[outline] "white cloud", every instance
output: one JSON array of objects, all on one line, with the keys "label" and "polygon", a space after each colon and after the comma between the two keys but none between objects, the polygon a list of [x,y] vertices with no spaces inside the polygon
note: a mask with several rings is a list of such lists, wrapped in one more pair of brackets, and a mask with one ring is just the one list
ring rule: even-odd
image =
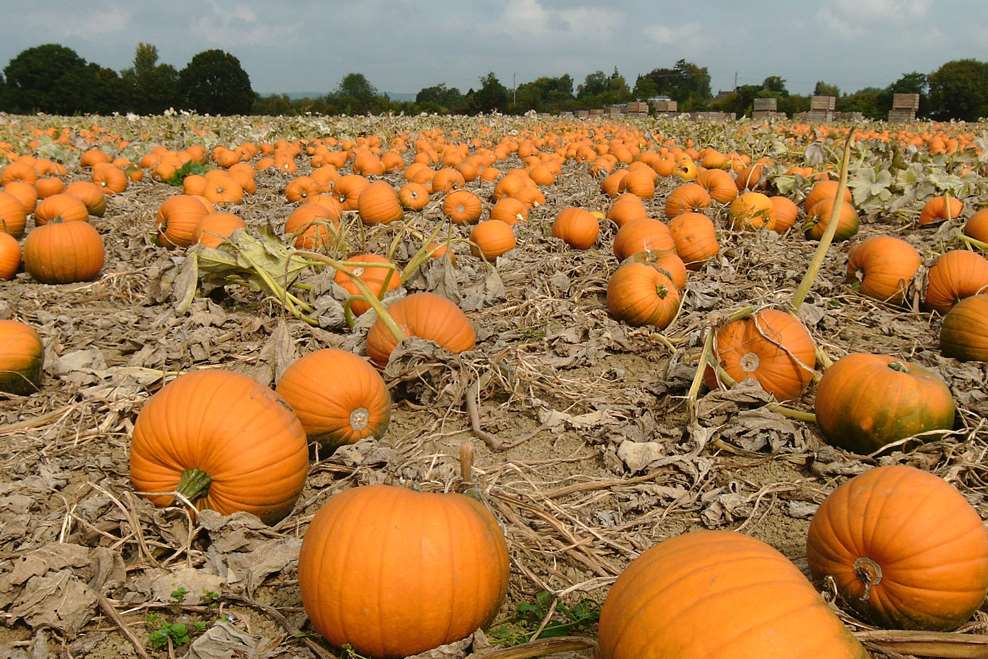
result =
[{"label": "white cloud", "polygon": [[846,38],[862,36],[875,27],[891,24],[901,25],[913,23],[925,19],[932,4],[932,0],[832,0],[817,12],[817,16],[836,33]]},{"label": "white cloud", "polygon": [[231,44],[240,44],[253,46],[282,44],[301,32],[301,23],[278,23],[276,18],[272,17],[264,23],[259,23],[255,12],[248,6],[238,3],[231,5],[220,0],[208,0],[192,23],[191,33],[199,39],[211,45],[229,48]]},{"label": "white cloud", "polygon": [[539,0],[509,0],[506,4],[501,23],[504,30],[510,34],[545,37],[552,35],[598,39],[610,36],[620,27],[623,15],[620,11],[612,9],[584,6],[556,9],[550,9],[543,6]]},{"label": "white cloud", "polygon": [[679,26],[675,26],[660,24],[654,24],[643,28],[644,35],[658,45],[671,45],[675,44],[682,45],[694,41],[700,37],[702,33],[700,25],[696,23],[689,23]]},{"label": "white cloud", "polygon": [[29,16],[28,21],[62,37],[79,37],[85,39],[94,39],[125,31],[130,27],[133,14],[133,10],[123,9],[118,6],[98,8],[89,8],[82,6],[75,6],[61,10],[42,10]]}]

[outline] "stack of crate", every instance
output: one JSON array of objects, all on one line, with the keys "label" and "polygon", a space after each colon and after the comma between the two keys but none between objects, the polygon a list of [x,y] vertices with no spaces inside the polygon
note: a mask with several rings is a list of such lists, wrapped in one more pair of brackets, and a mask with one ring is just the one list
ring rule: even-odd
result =
[{"label": "stack of crate", "polygon": [[653,102],[656,113],[660,114],[669,113],[676,113],[678,110],[678,103],[674,100],[657,100]]},{"label": "stack of crate", "polygon": [[754,102],[752,115],[753,119],[762,119],[773,118],[778,115],[777,108],[777,98],[755,98]]},{"label": "stack of crate", "polygon": [[604,114],[604,109],[600,108],[589,109],[589,115],[592,117],[596,117],[603,116]]},{"label": "stack of crate", "polygon": [[643,101],[633,101],[628,103],[626,107],[626,112],[630,114],[648,114],[649,108],[647,102]]},{"label": "stack of crate", "polygon": [[914,121],[919,108],[920,94],[912,94],[894,93],[892,107],[888,114],[888,121],[894,123]]},{"label": "stack of crate", "polygon": [[810,109],[805,115],[806,120],[815,123],[828,123],[833,121],[836,108],[836,97],[832,96],[811,96]]},{"label": "stack of crate", "polygon": [[608,109],[608,114],[612,117],[619,117],[623,115],[624,111],[624,105],[611,105]]},{"label": "stack of crate", "polygon": [[696,112],[690,114],[689,117],[694,120],[701,121],[721,122],[732,121],[736,119],[735,113],[717,112]]},{"label": "stack of crate", "polygon": [[583,119],[588,118],[590,114],[588,110],[576,110],[575,113],[576,118]]}]

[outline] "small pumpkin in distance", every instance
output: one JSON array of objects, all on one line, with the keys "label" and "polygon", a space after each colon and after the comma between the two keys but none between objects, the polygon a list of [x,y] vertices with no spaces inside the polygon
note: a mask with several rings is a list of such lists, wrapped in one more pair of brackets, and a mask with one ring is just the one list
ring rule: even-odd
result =
[{"label": "small pumpkin in distance", "polygon": [[766,195],[756,192],[747,191],[739,195],[730,205],[729,212],[733,229],[737,230],[758,229],[773,229],[775,224],[774,207],[770,199]]},{"label": "small pumpkin in distance", "polygon": [[[135,490],[146,493],[180,492],[200,510],[210,509],[226,515],[241,511],[254,514],[267,524],[277,523],[290,513],[302,489],[308,470],[308,452],[305,432],[297,417],[271,389],[242,374],[221,370],[207,370],[184,374],[167,384],[144,404],[135,422],[130,454],[131,479]],[[158,507],[173,505],[176,498],[170,494],[146,494],[149,500]]]},{"label": "small pumpkin in distance", "polygon": [[719,254],[719,245],[716,235],[716,228],[708,216],[698,213],[688,212],[675,217],[670,222],[668,226],[675,245],[676,250],[688,269],[697,270],[701,268],[705,262]]},{"label": "small pumpkin in distance", "polygon": [[815,580],[832,579],[843,600],[868,621],[885,628],[950,631],[965,623],[983,602],[988,591],[988,535],[977,512],[954,487],[936,475],[902,464],[874,468],[854,477],[833,491],[813,516],[807,539],[807,561]]},{"label": "small pumpkin in distance", "polygon": [[[0,320],[0,392],[21,395],[30,395],[40,389],[43,376],[44,348],[40,337],[30,325],[14,320]],[[0,234],[0,240],[5,236]]]},{"label": "small pumpkin in distance", "polygon": [[962,360],[988,362],[988,293],[965,298],[952,307],[944,318],[940,332],[940,342],[941,354]]},{"label": "small pumpkin in distance", "polygon": [[554,236],[562,240],[572,248],[583,250],[591,248],[597,241],[599,237],[599,221],[590,212],[582,208],[568,207],[559,212],[552,226],[552,232]]},{"label": "small pumpkin in distance", "polygon": [[631,193],[625,193],[616,198],[611,204],[606,214],[606,218],[612,220],[620,228],[625,224],[633,220],[648,218],[647,210],[641,198]]},{"label": "small pumpkin in distance", "polygon": [[482,257],[486,260],[493,261],[498,257],[514,249],[516,245],[516,238],[510,225],[498,220],[487,220],[477,224],[470,233],[471,253],[475,256]]},{"label": "small pumpkin in distance", "polygon": [[764,542],[733,531],[695,531],[659,542],[630,563],[611,588],[599,614],[598,659],[793,659],[797,658],[868,659],[868,653],[848,631],[800,570],[782,554]]},{"label": "small pumpkin in distance", "polygon": [[687,183],[676,188],[667,195],[664,209],[666,217],[670,220],[684,213],[699,211],[710,206],[711,200],[709,193],[701,185],[694,183]]},{"label": "small pumpkin in distance", "polygon": [[332,450],[341,445],[354,443],[368,437],[382,437],[387,428],[391,412],[391,398],[385,382],[377,371],[363,359],[353,353],[336,349],[323,349],[308,354],[295,361],[286,369],[277,385],[276,391],[294,411],[310,440],[318,442],[326,449]]},{"label": "small pumpkin in distance", "polygon": [[462,494],[437,494],[384,485],[349,488],[331,497],[315,516],[305,534],[298,560],[299,585],[303,604],[314,629],[335,646],[349,645],[364,656],[405,658],[462,639],[493,620],[507,592],[509,565],[505,540],[496,520],[481,502]]},{"label": "small pumpkin in distance", "polygon": [[[388,305],[387,310],[398,327],[408,336],[414,336],[433,342],[453,354],[474,349],[476,342],[476,333],[471,323],[464,313],[456,304],[444,297],[431,293],[424,292],[412,294],[397,300]],[[394,349],[397,345],[397,341],[382,319],[378,318],[368,332],[366,341],[367,353],[373,363],[380,367],[386,366]]]},{"label": "small pumpkin in distance", "polygon": [[955,406],[950,390],[939,375],[920,366],[886,355],[852,353],[843,357],[826,370],[817,387],[815,406],[818,425],[827,442],[849,451],[861,454],[872,453],[898,440],[936,430],[951,430],[954,424]]},{"label": "small pumpkin in distance", "polygon": [[857,281],[860,275],[860,290],[863,295],[894,304],[902,304],[905,300],[906,292],[922,263],[922,259],[914,247],[902,239],[886,236],[874,236],[852,247],[848,255],[846,281],[851,282]]}]

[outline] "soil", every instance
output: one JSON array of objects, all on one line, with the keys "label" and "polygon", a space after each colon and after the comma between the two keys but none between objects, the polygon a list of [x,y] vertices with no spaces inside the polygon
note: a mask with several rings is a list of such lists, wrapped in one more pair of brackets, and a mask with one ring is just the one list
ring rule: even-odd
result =
[{"label": "soil", "polygon": [[[314,455],[309,479],[293,513],[272,529],[259,528],[242,515],[194,522],[182,508],[157,509],[133,492],[129,479],[129,442],[137,414],[148,398],[179,373],[213,366],[245,372],[270,386],[278,368],[277,327],[285,326],[295,355],[326,346],[361,350],[367,319],[352,332],[330,322],[316,328],[290,315],[275,301],[239,285],[195,301],[188,315],[177,312],[169,288],[186,254],[153,244],[154,212],[177,189],[149,178],[110,198],[105,217],[91,219],[107,245],[107,264],[97,282],[56,286],[37,284],[26,273],[0,285],[0,318],[17,318],[37,328],[46,346],[46,377],[42,391],[29,397],[0,396],[0,475],[0,610],[0,656],[137,656],[131,644],[98,606],[83,603],[56,619],[13,601],[17,589],[4,577],[18,561],[44,548],[75,544],[89,552],[90,559],[46,559],[49,573],[102,591],[150,656],[168,656],[168,649],[150,649],[148,612],[170,621],[229,621],[258,656],[315,657],[308,628],[299,598],[294,553],[311,517],[332,494],[356,485],[388,481],[441,492],[458,486],[458,450],[465,440],[475,444],[477,481],[508,539],[512,564],[509,595],[493,628],[511,619],[516,606],[547,590],[567,601],[603,600],[612,581],[636,555],[659,541],[695,529],[737,529],[770,543],[805,570],[805,538],[813,510],[836,486],[872,465],[898,463],[926,468],[954,483],[985,518],[988,508],[982,457],[988,445],[988,365],[944,359],[936,347],[940,318],[865,299],[843,281],[848,243],[835,244],[800,316],[831,360],[857,350],[900,355],[943,374],[959,405],[956,432],[935,441],[908,444],[876,457],[860,457],[826,446],[814,425],[770,413],[758,391],[701,392],[697,425],[691,428],[686,400],[707,325],[717,315],[748,305],[785,305],[817,246],[797,233],[731,233],[717,209],[722,254],[690,278],[679,318],[663,332],[631,328],[607,317],[606,281],[618,264],[610,249],[615,227],[604,222],[597,248],[576,252],[551,236],[550,225],[560,209],[574,204],[605,212],[608,202],[584,164],[569,163],[518,232],[518,248],[491,265],[471,256],[465,242],[455,243],[456,264],[444,280],[442,261],[430,262],[408,288],[453,290],[478,332],[477,350],[454,357],[413,341],[384,371],[396,400],[388,433],[328,456]],[[257,575],[257,583],[223,582],[218,602],[160,601],[149,584],[155,575],[190,567],[215,576],[218,563],[253,565],[262,556],[275,556],[274,570]],[[257,233],[269,224],[279,231],[291,208],[280,193],[288,177],[261,173],[257,192],[232,209]],[[241,120],[212,120],[213,137],[231,142],[248,134],[326,130],[326,120],[245,126]],[[917,229],[866,215],[859,238],[885,233],[905,237],[931,262],[944,245]],[[472,434],[465,398],[479,380],[481,427],[508,448],[493,450]],[[118,119],[106,123],[139,146],[182,141]],[[353,246],[383,252],[399,227],[352,233]],[[635,469],[618,455],[625,442],[656,444],[655,458]],[[429,234],[442,215],[437,201],[401,224]],[[650,210],[659,219],[673,179],[661,179]],[[966,631],[988,632],[988,613],[980,610]],[[396,258],[402,266],[418,247],[408,235]],[[813,385],[793,408],[812,412]],[[362,120],[352,119],[331,128],[356,134]],[[470,185],[485,200],[494,184]],[[752,412],[767,415],[767,424],[752,424]],[[60,582],[51,596],[75,592]],[[465,656],[468,646],[440,656]],[[42,610],[56,606],[40,594]],[[854,630],[866,626],[845,614]]]}]

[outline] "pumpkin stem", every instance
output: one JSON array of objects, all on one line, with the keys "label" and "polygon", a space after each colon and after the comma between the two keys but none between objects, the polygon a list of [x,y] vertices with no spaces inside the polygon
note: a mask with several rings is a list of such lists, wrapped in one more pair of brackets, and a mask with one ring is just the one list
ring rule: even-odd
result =
[{"label": "pumpkin stem", "polygon": [[211,482],[211,477],[204,471],[197,469],[188,469],[182,472],[179,484],[175,491],[190,501],[194,501],[205,496],[208,492]]},{"label": "pumpkin stem", "polygon": [[666,286],[662,285],[658,285],[656,288],[656,293],[661,299],[665,299],[668,295],[668,290]]},{"label": "pumpkin stem", "polygon": [[854,130],[850,128],[845,142],[841,165],[839,182],[829,221],[815,253],[801,283],[794,293],[791,302],[792,312],[797,312],[814,284],[833,239],[837,229],[839,216],[843,206],[844,196],[847,189],[847,184],[851,146],[853,140]]},{"label": "pumpkin stem", "polygon": [[860,599],[867,602],[870,596],[872,588],[880,584],[883,578],[883,572],[881,566],[873,560],[867,557],[860,557],[855,560],[854,567],[855,572],[864,584],[864,592]]},{"label": "pumpkin stem", "polygon": [[894,371],[901,373],[908,373],[909,371],[908,366],[900,362],[896,361],[888,364],[888,368]]}]

